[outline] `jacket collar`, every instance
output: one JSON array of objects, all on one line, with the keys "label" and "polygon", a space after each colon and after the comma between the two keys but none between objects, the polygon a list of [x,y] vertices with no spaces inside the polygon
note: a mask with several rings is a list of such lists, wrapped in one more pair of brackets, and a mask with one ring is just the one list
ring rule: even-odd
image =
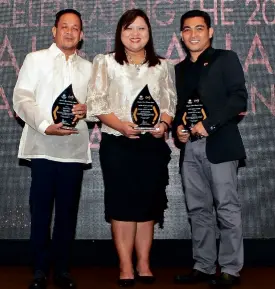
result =
[{"label": "jacket collar", "polygon": [[186,59],[188,63],[201,63],[199,64],[203,63],[208,62],[211,58],[215,51],[215,49],[210,46],[211,47],[209,47],[202,52],[199,56],[196,62],[192,62],[191,59],[190,55],[187,55]]}]

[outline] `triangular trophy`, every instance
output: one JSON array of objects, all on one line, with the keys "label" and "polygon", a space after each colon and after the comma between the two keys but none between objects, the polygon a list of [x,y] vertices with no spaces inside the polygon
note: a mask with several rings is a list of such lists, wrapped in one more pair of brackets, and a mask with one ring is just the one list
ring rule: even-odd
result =
[{"label": "triangular trophy", "polygon": [[153,98],[149,91],[148,85],[146,85],[137,96],[132,105],[131,110],[131,114],[133,122],[137,125],[139,125],[134,129],[145,130],[152,130],[156,129],[154,127],[157,123],[159,119],[160,114],[160,110],[158,105],[154,99]]},{"label": "triangular trophy", "polygon": [[55,124],[62,122],[63,123],[63,127],[62,128],[68,129],[72,129],[75,127],[76,123],[77,122],[73,122],[75,116],[72,112],[72,110],[73,106],[79,103],[76,98],[73,91],[72,87],[72,83],[57,97],[52,107],[52,116]]},{"label": "triangular trophy", "polygon": [[[191,132],[192,127],[197,123],[207,118],[207,115],[206,110],[201,100],[201,98],[197,90],[194,90],[192,96],[186,101],[182,117],[182,121],[184,128]],[[194,135],[190,134],[191,140],[192,141],[199,139],[201,137]]]}]

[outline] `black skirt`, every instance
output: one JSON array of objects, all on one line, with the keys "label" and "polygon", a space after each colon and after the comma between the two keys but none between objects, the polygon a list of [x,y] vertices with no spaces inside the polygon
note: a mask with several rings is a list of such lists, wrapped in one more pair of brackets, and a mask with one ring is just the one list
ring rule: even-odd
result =
[{"label": "black skirt", "polygon": [[171,150],[163,138],[159,139],[154,137],[148,133],[141,135],[139,139],[132,139],[122,136],[118,136],[102,133],[102,138],[99,153],[104,182],[105,190],[104,200],[105,204],[105,218],[108,222],[112,219],[120,221],[127,221],[142,222],[154,220],[162,225],[164,212],[167,207],[167,199],[165,190],[168,183],[169,174],[168,173],[168,164],[170,160]]}]

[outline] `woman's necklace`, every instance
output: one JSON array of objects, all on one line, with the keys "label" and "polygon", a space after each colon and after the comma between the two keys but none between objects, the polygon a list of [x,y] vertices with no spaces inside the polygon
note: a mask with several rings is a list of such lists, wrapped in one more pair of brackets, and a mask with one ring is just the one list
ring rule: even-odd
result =
[{"label": "woman's necklace", "polygon": [[137,71],[139,72],[141,67],[146,61],[146,50],[144,50],[144,57],[142,61],[138,64],[134,63],[134,62],[130,55],[125,51],[126,56],[130,64],[133,64]]}]

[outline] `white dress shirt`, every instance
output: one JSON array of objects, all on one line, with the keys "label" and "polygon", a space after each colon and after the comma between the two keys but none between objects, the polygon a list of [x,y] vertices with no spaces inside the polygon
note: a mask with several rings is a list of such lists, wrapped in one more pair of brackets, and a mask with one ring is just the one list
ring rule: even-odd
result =
[{"label": "white dress shirt", "polygon": [[88,84],[91,76],[92,64],[88,61],[75,54],[71,55],[67,61],[63,52],[53,43],[49,49],[42,50],[31,53],[27,55],[21,68],[17,82],[14,89],[13,100],[14,109],[17,114],[25,123],[20,142],[18,157],[23,159],[42,158],[62,162],[68,162],[91,163],[91,155],[89,147],[89,137],[87,125],[85,121],[81,120],[77,123],[76,127],[79,133],[67,136],[45,135],[46,128],[53,123],[52,114],[52,106],[55,100],[65,88],[72,84],[73,89],[75,96],[80,103],[86,103]]},{"label": "white dress shirt", "polygon": [[[174,65],[166,60],[161,59],[161,64],[151,67],[146,64],[142,65],[138,71],[133,64],[128,64],[120,65],[115,59],[113,54],[106,55],[100,54],[93,59],[93,71],[91,80],[89,86],[89,93],[87,101],[87,107],[88,111],[87,115],[89,119],[96,119],[95,116],[113,113],[122,121],[128,121],[132,122],[131,108],[134,101],[143,88],[147,85],[152,96],[160,108],[160,113],[166,113],[174,118],[175,113],[177,97],[176,99]],[[102,132],[117,135],[121,135],[121,133],[102,123]]]}]

